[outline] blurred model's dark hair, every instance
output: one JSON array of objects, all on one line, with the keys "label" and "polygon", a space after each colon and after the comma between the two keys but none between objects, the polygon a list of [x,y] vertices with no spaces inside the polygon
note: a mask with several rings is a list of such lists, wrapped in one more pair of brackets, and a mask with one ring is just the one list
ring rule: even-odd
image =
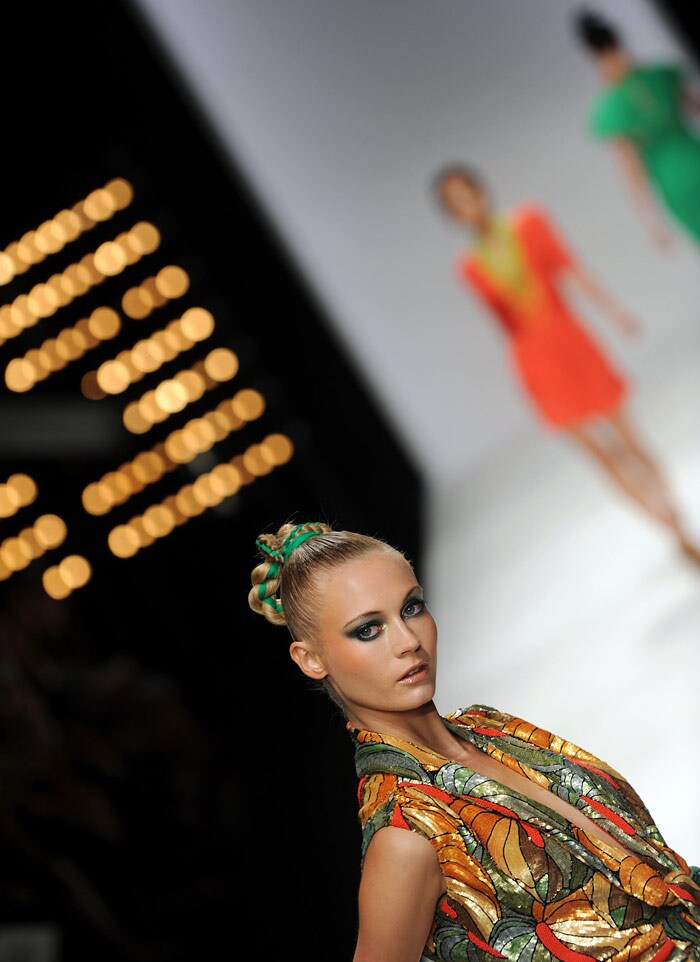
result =
[{"label": "blurred model's dark hair", "polygon": [[585,8],[574,14],[574,25],[576,34],[583,46],[590,51],[598,53],[619,49],[621,45],[620,35],[612,24],[594,11]]}]

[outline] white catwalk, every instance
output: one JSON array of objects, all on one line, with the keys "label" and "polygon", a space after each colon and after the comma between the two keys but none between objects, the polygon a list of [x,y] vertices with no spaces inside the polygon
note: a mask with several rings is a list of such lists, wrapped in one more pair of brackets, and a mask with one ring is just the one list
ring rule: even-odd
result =
[{"label": "white catwalk", "polygon": [[[700,864],[700,748],[698,742],[700,714],[700,569],[680,557],[662,532],[607,483],[606,479],[563,440],[534,431],[531,437],[472,475],[432,494],[428,527],[430,534],[422,580],[440,629],[439,710],[481,702],[506,710],[554,731],[592,751],[624,773],[646,801],[668,843],[695,864]],[[700,531],[700,343],[657,384],[650,375],[632,406],[635,421],[668,470],[695,533]]]}]

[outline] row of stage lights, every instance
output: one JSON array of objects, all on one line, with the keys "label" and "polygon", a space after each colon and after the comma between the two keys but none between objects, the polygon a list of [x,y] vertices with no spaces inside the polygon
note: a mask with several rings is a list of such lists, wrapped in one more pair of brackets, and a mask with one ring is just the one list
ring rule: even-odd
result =
[{"label": "row of stage lights", "polygon": [[48,255],[59,252],[69,243],[75,240],[98,223],[109,219],[117,212],[127,207],[133,199],[133,188],[124,178],[114,178],[103,187],[94,190],[71,208],[61,210],[52,218],[43,222],[35,230],[31,230],[0,252],[0,286],[8,284],[18,275],[44,260]]},{"label": "row of stage lights", "polygon": [[[285,434],[271,433],[260,442],[249,445],[245,451],[199,475],[194,482],[183,485],[176,493],[150,506],[141,514],[112,528],[107,537],[108,545],[114,556],[127,559],[190,520],[238,493],[241,488],[270,473],[290,460],[294,452],[293,442]],[[65,541],[67,534],[67,524],[59,515],[43,514],[30,525],[0,542],[0,581],[4,581]],[[81,555],[73,554],[47,569],[42,576],[43,587],[52,598],[61,599],[89,582],[92,572],[90,562]],[[25,474],[16,474],[0,487],[0,511],[9,516],[35,500],[38,488],[35,481]],[[89,494],[84,508],[91,514],[105,514],[96,498],[92,503]],[[107,482],[103,481],[95,487],[109,490]]]},{"label": "row of stage lights", "polygon": [[118,469],[106,473],[99,481],[88,484],[82,493],[82,503],[87,512],[94,515],[104,515],[115,506],[125,503],[129,498],[177,467],[191,462],[196,456],[209,450],[218,442],[226,438],[230,433],[259,418],[265,410],[265,402],[262,394],[253,389],[241,389],[232,397],[219,403],[217,407],[200,417],[191,419],[181,428],[173,430],[166,438],[147,451],[140,452],[134,459],[121,465]]},{"label": "row of stage lights", "polygon": [[0,307],[0,338],[5,341],[16,337],[70,303],[107,279],[120,273],[127,267],[136,263],[143,257],[154,252],[160,244],[160,235],[155,226],[147,222],[140,222],[111,241],[104,242],[96,250],[85,255],[79,261],[68,266],[64,271],[52,275],[48,281],[36,284],[29,292],[20,294],[11,302]]},{"label": "row of stage lights", "polygon": [[[122,351],[114,361],[104,362],[96,372],[90,372],[83,378],[83,394],[96,400],[108,393],[119,393],[109,388],[118,380],[124,381],[123,391],[130,381],[137,380],[167,361],[210,335],[214,326],[211,314],[201,308],[192,308],[179,319],[172,321],[166,328],[140,341],[129,351]],[[87,351],[116,336],[122,329],[121,319],[115,309],[103,306],[94,310],[89,318],[83,318],[74,325],[63,329],[54,337],[48,338],[39,347],[28,350],[25,354],[10,361],[5,370],[5,383],[10,390],[17,393],[29,391],[55,371],[64,369],[69,363],[82,357]],[[145,291],[153,306],[160,306],[169,300],[183,295],[189,287],[189,277],[183,269],[174,265],[169,265],[131,291],[140,296]],[[158,301],[151,293],[151,288],[158,296]]]},{"label": "row of stage lights", "polygon": [[[25,568],[49,551],[54,550],[64,543],[67,532],[66,524],[60,516],[53,514],[43,514],[16,535],[9,536],[0,541],[0,581],[7,580],[12,574]],[[92,571],[89,561],[81,555],[73,554],[66,556],[57,564],[46,569],[42,576],[42,584],[52,598],[64,598],[89,581]],[[15,490],[19,481],[24,491],[32,490],[36,497],[36,483],[26,475],[14,475],[1,487]]]},{"label": "row of stage lights", "polygon": [[[126,559],[282,465],[291,460],[295,449],[289,436],[273,432],[229,460],[221,462],[172,494],[110,530],[106,543],[115,556]],[[187,464],[232,433],[261,417],[267,405],[261,392],[243,387],[201,416],[192,418],[161,441],[84,488],[81,500],[87,515],[104,515],[179,466]],[[66,268],[0,307],[0,346],[110,278],[160,248],[161,234],[155,226],[142,220]],[[197,305],[82,376],[80,390],[91,401],[121,394],[140,380],[212,336],[216,324],[210,312]],[[102,221],[106,221],[133,201],[133,188],[124,178],[115,178],[0,251],[0,287],[60,250]],[[143,434],[201,398],[207,392],[237,376],[239,357],[226,347],[215,347],[192,365],[163,380],[123,407],[122,425],[133,434]],[[105,305],[9,362],[5,369],[5,385],[14,393],[26,393],[51,375],[124,331],[123,319],[115,308]],[[45,515],[0,542],[0,582],[62,544],[68,534],[65,522],[57,515]],[[190,278],[180,266],[170,264],[123,293],[119,305],[123,316],[137,322],[189,290]],[[51,598],[64,598],[89,581],[93,572],[88,559],[73,553],[45,570],[41,582]],[[0,485],[0,518],[8,518],[35,502],[37,483],[26,474],[16,473]]]}]

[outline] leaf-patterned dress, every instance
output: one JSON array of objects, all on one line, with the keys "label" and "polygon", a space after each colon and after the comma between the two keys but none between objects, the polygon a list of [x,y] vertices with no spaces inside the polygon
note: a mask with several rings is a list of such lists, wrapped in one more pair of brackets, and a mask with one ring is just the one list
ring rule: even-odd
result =
[{"label": "leaf-patterned dress", "polygon": [[422,959],[446,962],[492,962],[493,958],[521,962],[588,962],[592,959],[616,962],[700,962],[700,868],[692,866],[666,844],[644,803],[625,779],[609,765],[573,743],[510,714],[479,704],[442,717],[452,733],[578,808],[631,855],[580,828],[555,811],[509,787],[445,757],[402,739],[348,727],[355,744],[360,823],[362,827],[362,862],[375,831],[390,824],[425,836],[435,849],[446,883],[446,895],[439,899]]}]

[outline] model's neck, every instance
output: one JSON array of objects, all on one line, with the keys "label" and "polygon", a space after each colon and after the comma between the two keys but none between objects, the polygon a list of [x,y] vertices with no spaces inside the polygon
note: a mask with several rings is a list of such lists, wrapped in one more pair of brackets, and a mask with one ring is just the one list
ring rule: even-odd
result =
[{"label": "model's neck", "polygon": [[425,747],[436,752],[449,755],[448,748],[454,741],[433,701],[431,701],[417,708],[402,712],[361,711],[352,713],[347,722],[353,728],[370,731]]},{"label": "model's neck", "polygon": [[600,72],[601,78],[606,84],[613,85],[621,82],[624,78],[634,67],[634,63],[631,57],[626,53],[617,50],[615,53],[606,54],[600,61]]},{"label": "model's neck", "polygon": [[498,220],[498,215],[494,212],[489,212],[475,222],[471,228],[471,233],[476,240],[487,240],[495,234],[497,230]]}]

